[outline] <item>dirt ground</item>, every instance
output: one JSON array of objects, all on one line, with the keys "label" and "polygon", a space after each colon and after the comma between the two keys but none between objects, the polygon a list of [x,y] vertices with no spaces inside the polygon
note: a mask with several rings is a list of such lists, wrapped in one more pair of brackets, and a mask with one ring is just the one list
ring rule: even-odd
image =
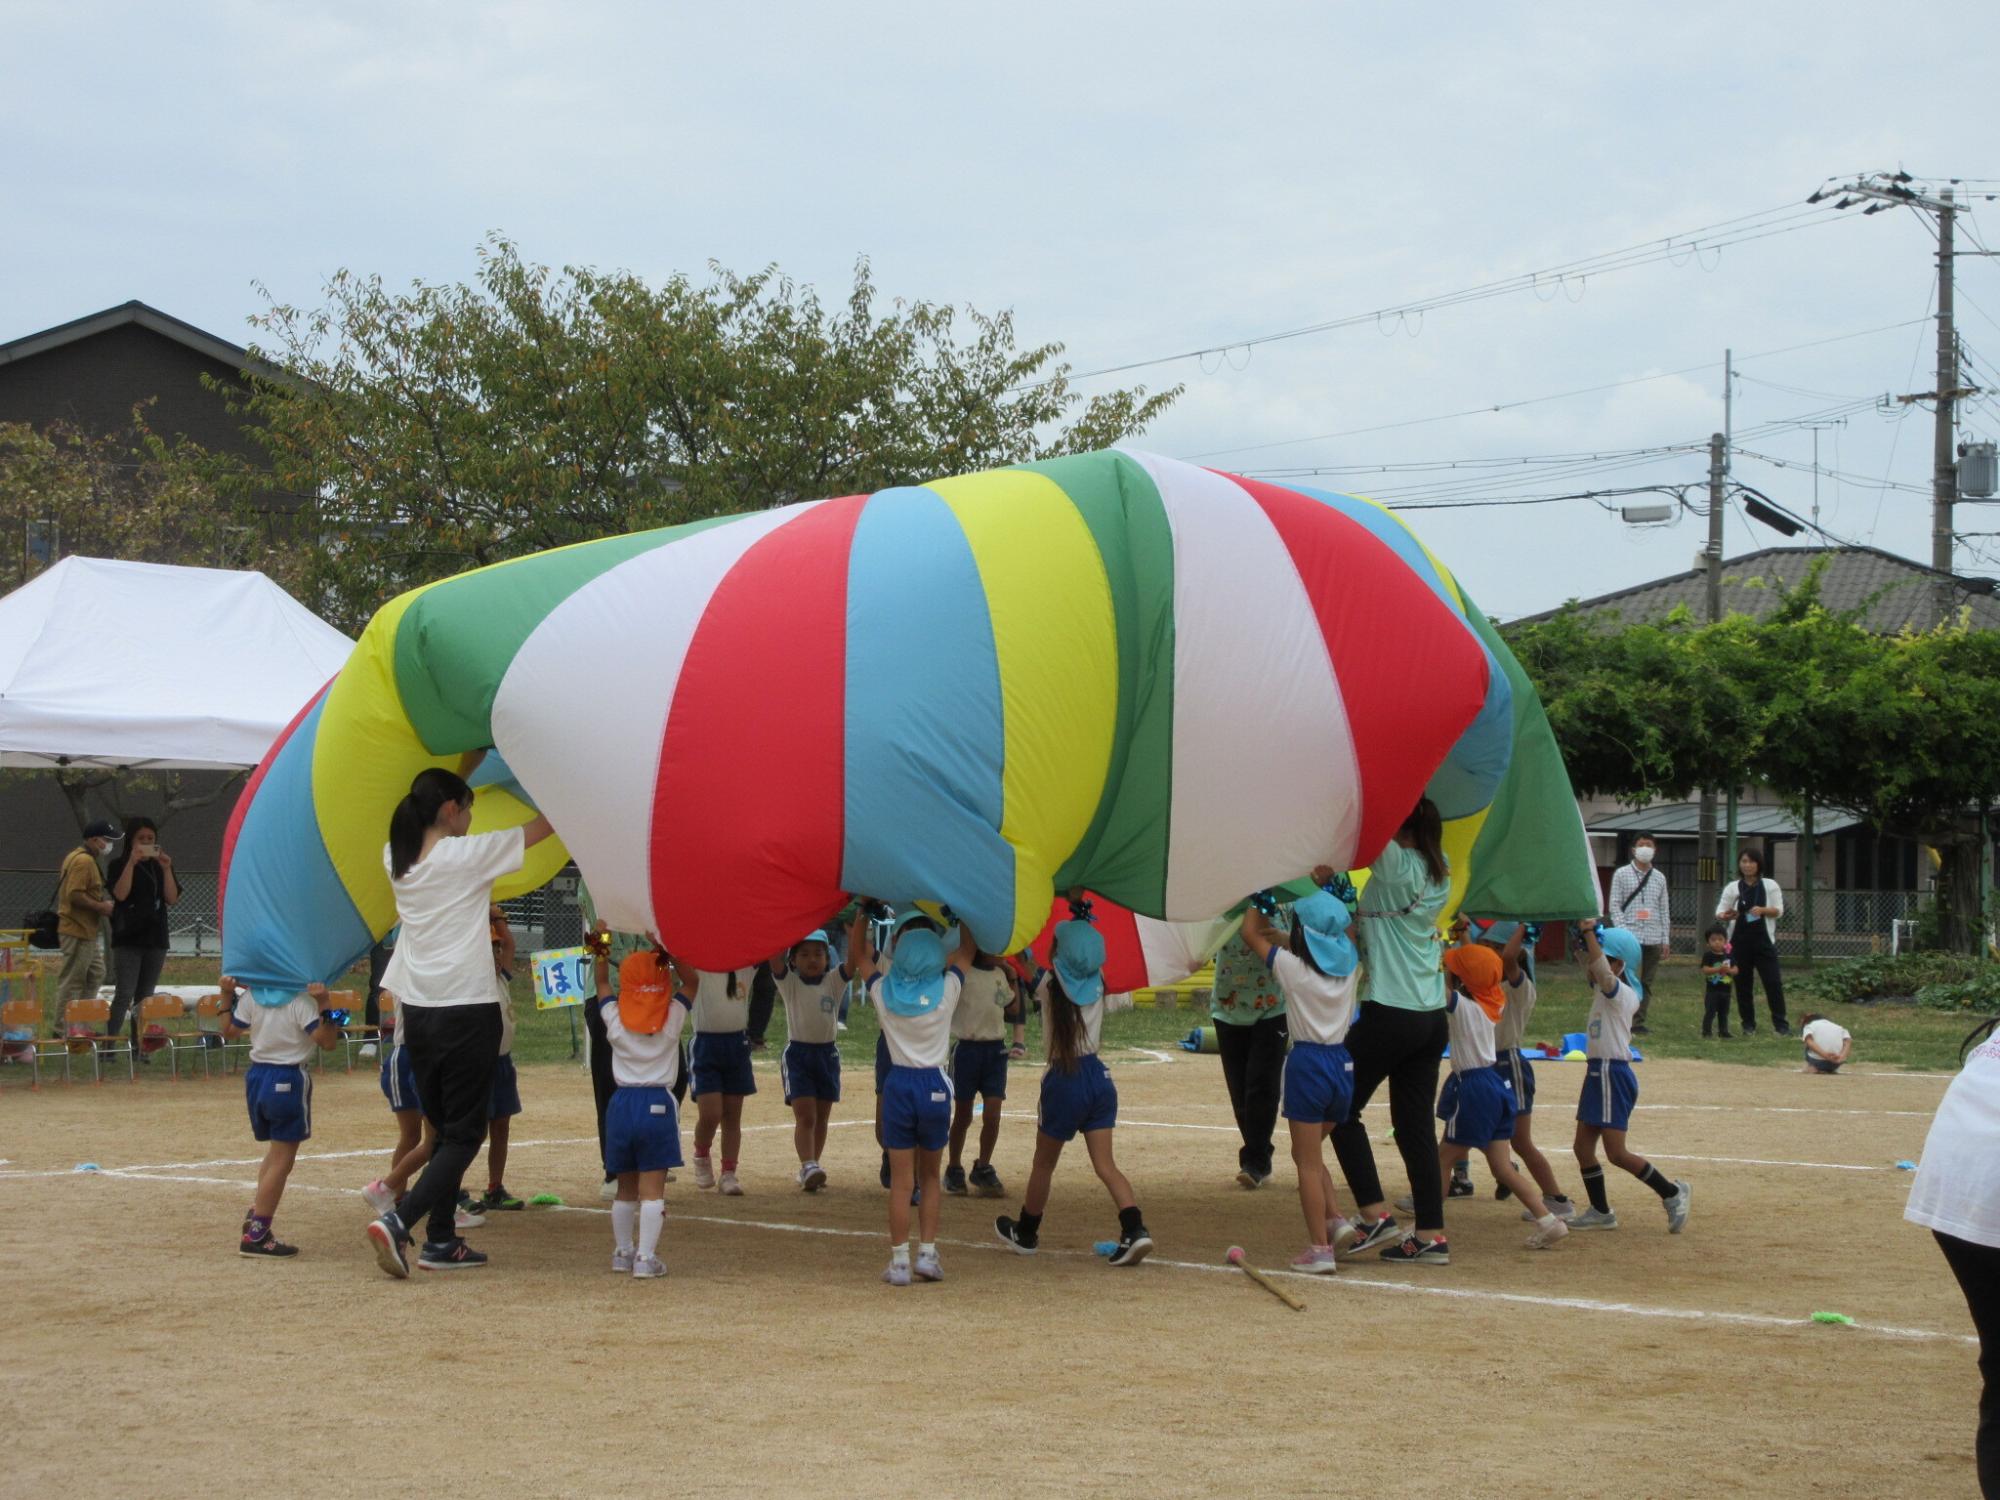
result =
[{"label": "dirt ground", "polygon": [[[1326,1281],[1287,1277],[1308,1310],[1294,1313],[1222,1263],[1232,1242],[1281,1267],[1303,1240],[1296,1198],[1282,1176],[1253,1195],[1233,1185],[1235,1138],[1215,1057],[1126,1055],[1114,1070],[1121,1094],[1119,1153],[1159,1245],[1153,1260],[1114,1271],[1095,1258],[1116,1220],[1079,1150],[1059,1170],[1040,1255],[1023,1259],[993,1240],[995,1210],[1013,1211],[1029,1158],[1036,1071],[1017,1068],[997,1161],[1010,1201],[947,1198],[942,1235],[947,1281],[893,1291],[877,1279],[887,1254],[866,1077],[850,1071],[830,1143],[830,1188],[808,1199],[793,1186],[788,1117],[772,1066],[761,1063],[743,1159],[747,1196],[697,1193],[685,1172],[668,1190],[668,1278],[638,1283],[609,1273],[587,1075],[569,1063],[524,1068],[510,1186],[569,1203],[495,1218],[474,1241],[493,1255],[489,1268],[407,1282],[382,1277],[361,1235],[366,1213],[356,1190],[383,1165],[392,1126],[372,1073],[332,1070],[316,1086],[312,1139],[278,1218],[282,1234],[303,1248],[291,1263],[246,1261],[233,1250],[258,1151],[249,1139],[239,1081],[51,1086],[32,1095],[13,1067],[0,1074],[0,1271],[7,1305],[3,1390],[9,1496],[207,1494],[246,1481],[267,1493],[374,1496],[415,1486],[482,1495],[1970,1495],[1977,1376],[1970,1324],[1929,1235],[1902,1221],[1908,1174],[1946,1080],[1937,1076],[1864,1073],[1834,1079],[1676,1060],[1641,1066],[1642,1100],[1631,1141],[1694,1187],[1693,1218],[1670,1238],[1657,1199],[1614,1171],[1613,1202],[1625,1226],[1531,1253],[1515,1206],[1480,1195],[1448,1209],[1454,1261],[1446,1268],[1389,1268],[1371,1260]],[[1575,1184],[1567,1104],[1581,1065],[1540,1069],[1547,1142],[1560,1176]],[[1380,1108],[1370,1114],[1391,1193],[1405,1190]],[[1857,1327],[1810,1321],[1813,1310],[1839,1310]]]}]

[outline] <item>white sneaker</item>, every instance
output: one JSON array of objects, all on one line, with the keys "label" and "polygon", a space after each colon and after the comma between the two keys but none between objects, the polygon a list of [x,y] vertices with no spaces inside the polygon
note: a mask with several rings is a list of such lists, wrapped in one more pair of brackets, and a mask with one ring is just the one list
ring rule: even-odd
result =
[{"label": "white sneaker", "polygon": [[605,1181],[601,1186],[600,1197],[602,1201],[615,1201],[618,1189],[616,1181]]},{"label": "white sneaker", "polygon": [[824,1169],[816,1161],[804,1165],[801,1174],[801,1186],[807,1193],[816,1193],[826,1185],[827,1175]]},{"label": "white sneaker", "polygon": [[710,1158],[697,1155],[694,1159],[694,1181],[697,1188],[708,1189],[716,1186],[716,1178]]},{"label": "white sneaker", "polygon": [[1359,1228],[1351,1221],[1343,1217],[1336,1216],[1328,1221],[1328,1242],[1337,1252],[1346,1250],[1353,1242],[1360,1232]]},{"label": "white sneaker", "polygon": [[627,1273],[633,1270],[635,1262],[635,1254],[632,1250],[615,1249],[611,1261],[611,1270],[616,1273]]},{"label": "white sneaker", "polygon": [[663,1260],[656,1255],[651,1255],[636,1258],[630,1271],[634,1279],[647,1279],[663,1277],[668,1273]]},{"label": "white sneaker", "polygon": [[377,1044],[371,1041],[363,1043],[358,1050],[358,1055],[363,1058],[375,1058],[378,1052]]},{"label": "white sneaker", "polygon": [[914,1259],[913,1274],[917,1279],[930,1282],[941,1282],[944,1278],[940,1258],[934,1251],[927,1254],[920,1250]]},{"label": "white sneaker", "polygon": [[1414,1199],[1412,1195],[1406,1195],[1395,1200],[1394,1206],[1397,1211],[1403,1213],[1414,1213]]},{"label": "white sneaker", "polygon": [[1686,1222],[1691,1202],[1691,1186],[1685,1179],[1676,1179],[1676,1193],[1664,1201],[1670,1233],[1679,1235]]},{"label": "white sneaker", "polygon": [[361,1192],[364,1199],[377,1216],[392,1209],[397,1197],[382,1180],[378,1179],[364,1186]]},{"label": "white sneaker", "polygon": [[720,1174],[719,1187],[721,1195],[728,1196],[742,1196],[745,1192],[735,1172],[726,1170]]},{"label": "white sneaker", "polygon": [[455,1212],[455,1227],[459,1232],[483,1226],[486,1222],[485,1215],[459,1208]]},{"label": "white sneaker", "polygon": [[1618,1228],[1618,1222],[1615,1211],[1600,1211],[1592,1207],[1586,1207],[1575,1214],[1569,1221],[1569,1227],[1576,1230],[1614,1230]]},{"label": "white sneaker", "polygon": [[1537,1220],[1537,1228],[1526,1240],[1526,1247],[1530,1249],[1551,1249],[1568,1236],[1569,1227],[1562,1219],[1551,1215],[1546,1223]]}]

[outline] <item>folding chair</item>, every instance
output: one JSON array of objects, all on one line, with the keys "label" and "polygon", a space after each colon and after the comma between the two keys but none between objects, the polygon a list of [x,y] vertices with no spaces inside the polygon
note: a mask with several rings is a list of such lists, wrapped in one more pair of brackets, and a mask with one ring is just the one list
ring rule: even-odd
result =
[{"label": "folding chair", "polygon": [[[17,1049],[24,1048],[31,1071],[31,1091],[39,1091],[40,1084],[39,1073],[41,1050],[46,1039],[39,1035],[43,1022],[42,1007],[39,999],[18,999],[0,1003],[0,1030],[25,1030],[30,1034],[24,1041],[14,1044]],[[18,1049],[13,1056],[21,1055]]]},{"label": "folding chair", "polygon": [[[358,1007],[355,992],[351,990],[334,990],[328,995],[331,1007],[347,1010],[351,1015]],[[358,1040],[353,1031],[366,1028],[344,1029],[342,1038],[346,1071],[351,1072],[353,1068],[353,1051]],[[325,1054],[322,1049],[315,1053],[323,1061]]]},{"label": "folding chair", "polygon": [[184,1003],[177,995],[156,994],[140,1000],[137,1019],[143,1047],[144,1035],[149,1025],[158,1024],[167,1037],[163,1049],[168,1053],[173,1077],[178,1081],[177,1053],[180,1049],[175,1046],[175,1032],[184,1030],[186,1015]]},{"label": "folding chair", "polygon": [[[349,1053],[348,1068],[352,1071],[352,1051],[354,1047],[371,1043],[376,1044],[379,1052],[386,1052],[392,1043],[396,1024],[396,1014],[394,996],[385,991],[379,995],[378,1006],[379,1023],[373,1026],[357,1022],[345,1029],[343,1035]],[[353,1011],[353,991],[338,991],[333,993],[334,1002]]]},{"label": "folding chair", "polygon": [[200,1050],[205,1078],[211,1076],[212,1054],[222,1053],[226,1072],[233,1072],[233,1063],[230,1054],[238,1049],[247,1050],[248,1042],[230,1043],[222,1035],[224,1020],[230,1013],[230,1008],[219,993],[201,996],[197,1001],[195,1011],[195,1030],[169,1042],[179,1050]]},{"label": "folding chair", "polygon": [[[101,1034],[78,1043],[65,1036],[63,1043],[73,1052],[83,1051],[86,1045],[92,1055],[94,1083],[101,1085],[103,1078],[102,1059],[106,1056],[124,1052],[128,1060],[128,1081],[136,1081],[134,1049],[128,1036],[113,1037]],[[71,1001],[67,1009],[65,1027],[86,1027],[102,1033],[108,1028],[111,1002],[101,998],[80,998]]]}]

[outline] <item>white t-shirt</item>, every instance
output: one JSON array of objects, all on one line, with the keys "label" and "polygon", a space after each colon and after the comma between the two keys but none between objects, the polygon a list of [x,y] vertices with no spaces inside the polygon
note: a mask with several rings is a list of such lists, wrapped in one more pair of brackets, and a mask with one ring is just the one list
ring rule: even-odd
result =
[{"label": "white t-shirt", "polygon": [[692,1006],[693,1028],[696,1033],[722,1033],[747,1031],[754,966],[735,970],[736,994],[733,999],[728,996],[729,971],[698,971],[697,991]]},{"label": "white t-shirt", "polygon": [[1620,978],[1611,994],[1606,994],[1596,979],[1592,980],[1592,1004],[1587,1025],[1586,1057],[1592,1059],[1630,1060],[1631,1023],[1640,1004],[1637,992]]},{"label": "white t-shirt", "polygon": [[849,976],[843,967],[831,969],[818,980],[807,981],[793,968],[776,980],[777,993],[785,1008],[788,1040],[811,1044],[831,1043],[837,1040],[839,1009]]},{"label": "white t-shirt", "polygon": [[1828,1057],[1838,1057],[1843,1047],[1850,1039],[1850,1033],[1836,1023],[1823,1017],[1806,1024],[1802,1031],[1802,1040],[1809,1042]]},{"label": "white t-shirt", "polygon": [[668,1007],[666,1021],[659,1033],[646,1034],[629,1031],[622,1022],[615,996],[600,1003],[612,1057],[612,1071],[616,1084],[627,1087],[674,1087],[678,1072],[680,1038],[688,1013],[685,1000],[677,995]]},{"label": "white t-shirt", "polygon": [[880,994],[881,975],[870,980],[870,991],[893,1066],[920,1068],[944,1068],[949,1054],[951,1023],[962,993],[963,981],[960,970],[954,966],[946,970],[944,994],[939,1004],[926,1014],[911,1016],[899,1015],[884,1003]]},{"label": "white t-shirt", "polygon": [[1464,1073],[1493,1067],[1497,1061],[1496,1024],[1474,998],[1463,994],[1452,994],[1447,998],[1447,1019],[1451,1053],[1450,1063],[1453,1073]]},{"label": "white t-shirt", "polygon": [[1947,1090],[1928,1133],[1904,1215],[1910,1221],[1968,1242],[2000,1249],[2000,1035],[1990,1036],[1973,1050]]},{"label": "white t-shirt", "polygon": [[1327,1045],[1342,1045],[1354,1018],[1359,988],[1359,969],[1338,977],[1319,973],[1290,950],[1275,948],[1270,951],[1270,970],[1285,994],[1289,1018],[1288,1029],[1293,1041]]},{"label": "white t-shirt", "polygon": [[[402,929],[381,982],[403,1006],[430,1007],[498,1003],[498,996],[488,916],[494,882],[523,868],[526,847],[522,828],[442,839],[399,880],[391,879]],[[384,845],[384,867],[394,870],[390,850]]]},{"label": "white t-shirt", "polygon": [[1520,1049],[1538,998],[1536,983],[1523,968],[1518,982],[1510,984],[1503,980],[1503,992],[1506,997],[1506,1006],[1501,1018],[1495,1025],[1495,1045],[1501,1055]]},{"label": "white t-shirt", "polygon": [[293,1065],[306,1063],[318,1047],[313,1034],[320,1021],[319,1007],[309,994],[300,992],[284,1005],[271,1007],[258,1004],[250,992],[239,991],[233,1013],[236,1024],[248,1028],[250,1040],[249,1061],[253,1063]]},{"label": "white t-shirt", "polygon": [[[1099,1051],[1104,1005],[1102,998],[1090,1005],[1078,1007],[1082,1020],[1082,1032],[1077,1050],[1079,1055],[1094,1055]],[[1047,1014],[1051,999],[1051,974],[1045,971],[1037,985],[1036,998],[1044,1017],[1045,1055],[1048,1030]]]},{"label": "white t-shirt", "polygon": [[1005,970],[998,965],[983,969],[974,965],[966,971],[962,996],[953,1019],[951,1034],[956,1040],[997,1041],[1004,1039],[1006,1032],[1004,1009],[1012,1003],[1013,995]]}]

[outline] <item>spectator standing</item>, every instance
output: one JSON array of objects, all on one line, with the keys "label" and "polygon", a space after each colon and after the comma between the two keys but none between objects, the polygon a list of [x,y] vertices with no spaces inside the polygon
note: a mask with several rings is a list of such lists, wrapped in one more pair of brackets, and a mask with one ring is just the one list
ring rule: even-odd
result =
[{"label": "spectator standing", "polygon": [[106,965],[101,936],[103,919],[114,912],[99,862],[123,837],[115,824],[101,819],[87,825],[82,844],[67,856],[61,870],[56,903],[61,960],[56,987],[55,1035],[64,1033],[67,1007],[71,999],[93,997],[104,982]]},{"label": "spectator standing", "polygon": [[1640,986],[1642,999],[1631,1028],[1634,1035],[1648,1034],[1647,1018],[1654,978],[1660,960],[1670,948],[1670,899],[1665,875],[1656,865],[1657,845],[1653,836],[1641,834],[1634,840],[1630,860],[1613,874],[1609,905],[1609,922],[1631,931],[1641,947]]},{"label": "spectator standing", "polygon": [[1238,1183],[1246,1189],[1260,1188],[1273,1172],[1273,1133],[1280,1106],[1288,1041],[1287,1000],[1269,967],[1238,932],[1232,936],[1215,957],[1211,1010],[1224,1076],[1240,1138]]},{"label": "spectator standing", "polygon": [[115,992],[106,1033],[114,1037],[129,1026],[136,1049],[138,1001],[155,993],[169,948],[169,908],[179,900],[181,892],[171,858],[159,844],[157,824],[148,817],[126,819],[123,847],[112,861],[107,877],[113,906],[111,914],[111,969]]},{"label": "spectator standing", "polygon": [[1775,945],[1774,923],[1784,915],[1783,896],[1777,882],[1764,874],[1762,855],[1748,848],[1739,854],[1739,881],[1723,888],[1715,915],[1719,921],[1731,921],[1730,950],[1737,969],[1735,983],[1740,1025],[1745,1035],[1755,1032],[1755,984],[1761,979],[1774,1030],[1778,1035],[1791,1035],[1787,1022],[1781,971]]}]

